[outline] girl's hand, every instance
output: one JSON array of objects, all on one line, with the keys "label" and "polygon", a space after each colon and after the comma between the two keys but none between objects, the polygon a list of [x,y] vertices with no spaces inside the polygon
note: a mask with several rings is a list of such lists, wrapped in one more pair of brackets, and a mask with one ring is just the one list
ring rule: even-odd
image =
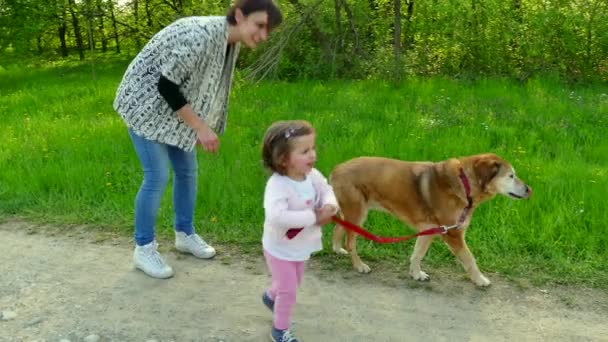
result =
[{"label": "girl's hand", "polygon": [[330,205],[326,205],[319,209],[315,209],[317,220],[316,224],[320,226],[322,226],[330,222],[332,217],[336,213],[336,209],[334,206]]}]

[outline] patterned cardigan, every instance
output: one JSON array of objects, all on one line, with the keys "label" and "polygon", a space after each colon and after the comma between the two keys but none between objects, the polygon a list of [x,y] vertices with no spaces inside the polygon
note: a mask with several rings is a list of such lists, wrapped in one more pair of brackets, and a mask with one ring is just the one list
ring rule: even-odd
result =
[{"label": "patterned cardigan", "polygon": [[192,151],[196,144],[196,132],[183,121],[169,106],[157,89],[159,79],[161,75],[180,86],[180,90],[197,115],[218,134],[223,134],[226,125],[228,100],[235,63],[239,52],[240,44],[228,45],[228,23],[225,16],[213,17],[190,17],[179,19],[155,34],[129,65],[118,88],[114,102],[114,108],[133,131],[142,137],[162,143],[175,146],[186,151]]}]

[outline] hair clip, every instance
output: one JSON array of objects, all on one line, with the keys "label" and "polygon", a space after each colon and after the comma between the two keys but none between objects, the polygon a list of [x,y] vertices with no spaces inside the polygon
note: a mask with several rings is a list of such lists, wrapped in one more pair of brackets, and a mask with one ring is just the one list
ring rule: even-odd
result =
[{"label": "hair clip", "polygon": [[286,139],[287,139],[294,135],[296,130],[294,129],[296,128],[288,128],[285,133],[284,135]]}]

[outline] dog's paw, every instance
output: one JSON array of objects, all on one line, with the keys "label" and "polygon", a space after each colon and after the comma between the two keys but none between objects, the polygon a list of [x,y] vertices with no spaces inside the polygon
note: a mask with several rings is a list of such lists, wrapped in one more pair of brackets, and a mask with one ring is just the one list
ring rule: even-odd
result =
[{"label": "dog's paw", "polygon": [[486,277],[483,275],[479,275],[479,277],[475,277],[477,278],[473,280],[476,285],[480,287],[486,287],[490,285],[491,285],[491,281]]},{"label": "dog's paw", "polygon": [[348,250],[347,252],[344,248],[338,247],[334,247],[333,250],[336,254],[343,255],[348,255]]},{"label": "dog's paw", "polygon": [[410,272],[410,274],[414,280],[421,281],[427,281],[431,278],[430,277],[426,272],[419,270],[421,271],[415,272]]},{"label": "dog's paw", "polygon": [[371,272],[371,268],[367,265],[364,263],[360,263],[359,265],[355,265],[354,267],[359,273],[363,273],[365,274]]}]

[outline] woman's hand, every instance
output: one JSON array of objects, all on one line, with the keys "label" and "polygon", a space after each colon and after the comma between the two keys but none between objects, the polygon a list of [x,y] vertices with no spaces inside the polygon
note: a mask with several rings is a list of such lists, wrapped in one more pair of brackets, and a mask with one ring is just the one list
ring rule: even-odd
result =
[{"label": "woman's hand", "polygon": [[205,151],[213,153],[217,152],[219,145],[219,141],[217,136],[213,130],[203,121],[199,118],[193,110],[191,104],[187,104],[175,112],[189,126],[196,132],[197,136],[197,144],[201,145]]},{"label": "woman's hand", "polygon": [[206,125],[202,125],[197,131],[197,144],[201,145],[205,151],[212,153],[216,153],[219,147],[219,141],[218,137],[215,132]]}]

